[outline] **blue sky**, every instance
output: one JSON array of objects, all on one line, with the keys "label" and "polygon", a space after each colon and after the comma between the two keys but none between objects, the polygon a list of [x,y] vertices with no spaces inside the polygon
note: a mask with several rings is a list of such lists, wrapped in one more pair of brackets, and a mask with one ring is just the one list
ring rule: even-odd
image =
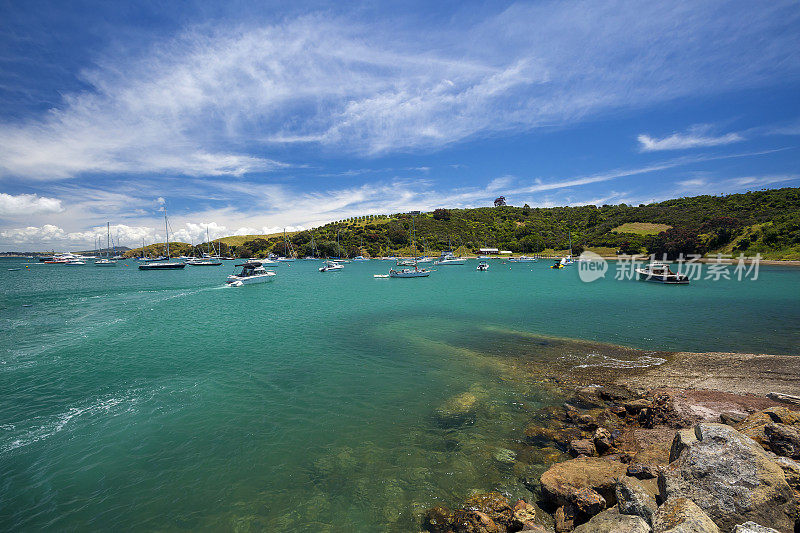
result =
[{"label": "blue sky", "polygon": [[363,2],[4,2],[0,2],[0,249],[75,249],[92,245],[109,220],[123,245],[163,239],[161,207],[167,205],[176,239],[201,241],[208,225],[213,236],[305,228],[352,215],[488,205],[501,194],[513,205],[541,206],[644,202],[694,194],[715,194],[800,185],[800,5],[796,2]]}]

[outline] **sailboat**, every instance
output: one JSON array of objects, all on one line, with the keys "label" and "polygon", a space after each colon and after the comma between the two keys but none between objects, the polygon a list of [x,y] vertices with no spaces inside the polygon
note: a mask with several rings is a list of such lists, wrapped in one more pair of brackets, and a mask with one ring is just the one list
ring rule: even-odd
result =
[{"label": "sailboat", "polygon": [[[365,261],[369,261],[369,259],[364,257],[363,255],[359,255],[353,258],[354,262],[358,261],[359,262]],[[359,249],[363,249],[363,236],[360,241],[360,245]]]},{"label": "sailboat", "polygon": [[340,242],[340,233],[337,229],[337,249],[338,257],[334,258],[332,258],[333,261],[337,263],[350,263],[351,261],[345,258],[342,258]]},{"label": "sailboat", "polygon": [[116,261],[109,259],[110,241],[110,224],[111,223],[107,222],[107,240],[106,257],[97,261],[95,261],[94,265],[100,267],[112,267],[117,265]]},{"label": "sailboat", "polygon": [[[431,271],[427,269],[420,269],[418,266],[416,260],[408,262],[403,262],[404,265],[413,266],[413,268],[405,268],[398,270],[390,269],[389,273],[389,277],[394,278],[412,278],[427,277],[430,275]],[[415,234],[415,229],[414,218],[412,218],[412,242],[413,256],[416,257]]]},{"label": "sailboat", "polygon": [[210,239],[209,230],[207,225],[207,232],[208,252],[207,256],[201,259],[196,258],[189,261],[185,264],[192,266],[218,266],[222,265],[222,261],[215,261],[213,255],[211,255],[212,247]]},{"label": "sailboat", "polygon": [[562,260],[562,265],[565,266],[569,266],[573,264],[574,264],[572,253],[571,235],[571,231],[569,231],[569,254],[565,257]]},{"label": "sailboat", "polygon": [[311,238],[311,254],[310,256],[306,256],[302,259],[305,261],[315,261],[319,259],[316,256],[316,249],[313,232]]},{"label": "sailboat", "polygon": [[139,265],[139,270],[173,270],[185,268],[186,263],[180,262],[173,263],[169,261],[169,256],[170,252],[169,247],[169,230],[166,206],[164,208],[165,229],[166,241],[166,261],[162,262],[152,262]]},{"label": "sailboat", "polygon": [[281,262],[294,262],[295,260],[293,249],[289,241],[286,236],[286,230],[284,227],[284,250],[285,256],[279,257],[275,260]]}]

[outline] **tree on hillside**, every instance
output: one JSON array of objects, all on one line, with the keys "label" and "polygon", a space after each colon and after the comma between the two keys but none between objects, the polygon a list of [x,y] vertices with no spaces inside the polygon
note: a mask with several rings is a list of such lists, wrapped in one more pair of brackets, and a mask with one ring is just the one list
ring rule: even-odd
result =
[{"label": "tree on hillside", "polygon": [[450,211],[448,209],[440,208],[433,211],[433,218],[436,220],[449,221],[451,217]]},{"label": "tree on hillside", "polygon": [[503,206],[507,205],[506,200],[504,196],[500,196],[494,200],[494,206],[496,207]]}]

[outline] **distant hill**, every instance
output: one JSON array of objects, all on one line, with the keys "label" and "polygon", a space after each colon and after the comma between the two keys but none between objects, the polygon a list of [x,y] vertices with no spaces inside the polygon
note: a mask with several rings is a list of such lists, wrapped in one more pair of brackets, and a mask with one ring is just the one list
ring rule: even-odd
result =
[{"label": "distant hill", "polygon": [[[588,248],[605,254],[624,253],[667,253],[671,258],[680,254],[741,253],[773,259],[800,259],[800,188],[785,188],[719,196],[686,197],[650,204],[540,208],[504,206],[467,209],[439,209],[431,213],[355,217],[309,230],[287,233],[292,249],[299,256],[312,254],[312,235],[317,255],[338,256],[337,232],[343,255],[360,255],[380,256],[411,253],[412,220],[420,253],[432,255],[451,248],[460,253],[470,253],[482,247],[493,247],[519,253],[564,253],[568,248],[571,234],[574,254]],[[286,255],[282,234],[226,237],[219,240],[224,243],[222,252],[246,256],[263,256],[270,252],[280,255]],[[161,250],[164,245],[151,245],[153,249]],[[137,256],[138,249],[127,253]],[[189,245],[175,243],[173,247]]]}]

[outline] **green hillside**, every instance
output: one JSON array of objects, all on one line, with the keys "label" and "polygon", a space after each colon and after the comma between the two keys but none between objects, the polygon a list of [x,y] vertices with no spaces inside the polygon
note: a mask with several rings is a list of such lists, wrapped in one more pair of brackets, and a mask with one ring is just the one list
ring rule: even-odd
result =
[{"label": "green hillside", "polygon": [[[468,209],[439,209],[432,213],[358,217],[287,235],[298,256],[310,254],[312,234],[319,256],[338,256],[336,240],[338,232],[343,254],[379,256],[411,253],[410,239],[413,219],[418,245],[429,256],[450,248],[469,253],[481,247],[494,247],[519,253],[543,253],[567,250],[571,232],[574,254],[588,248],[603,253],[666,253],[673,257],[681,253],[727,253],[753,255],[760,253],[766,259],[800,259],[800,188],[785,188],[720,196],[687,197],[649,204],[538,208],[505,206]],[[263,256],[270,252],[285,255],[283,234],[273,235],[224,238],[233,252],[241,256]]]}]

